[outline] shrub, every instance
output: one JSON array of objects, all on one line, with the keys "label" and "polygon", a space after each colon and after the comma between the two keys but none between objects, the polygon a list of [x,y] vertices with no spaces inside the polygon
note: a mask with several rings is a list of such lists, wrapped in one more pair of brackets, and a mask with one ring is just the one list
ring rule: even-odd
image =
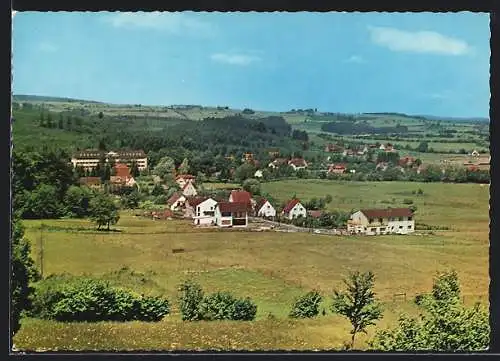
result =
[{"label": "shrub", "polygon": [[311,318],[317,316],[319,313],[319,308],[322,298],[320,294],[316,291],[311,291],[302,296],[298,298],[292,306],[292,309],[289,316],[293,318]]},{"label": "shrub", "polygon": [[205,298],[201,305],[201,311],[203,320],[233,320],[250,321],[255,319],[257,307],[250,299],[237,299],[228,292],[217,292]]},{"label": "shrub", "polygon": [[230,293],[226,292],[218,292],[213,294],[206,297],[201,304],[200,309],[204,320],[226,320],[231,319],[231,309],[236,300]]},{"label": "shrub", "polygon": [[86,321],[90,322],[101,321],[129,321],[133,320],[148,321],[159,321],[169,313],[169,304],[168,300],[156,297],[140,297],[121,289],[110,287],[106,281],[87,278],[74,278],[64,275],[48,277],[47,279],[36,284],[33,300],[32,316],[46,319],[53,319],[59,321]]},{"label": "shrub", "polygon": [[404,204],[413,204],[413,200],[411,199],[405,198],[403,201]]},{"label": "shrub", "polygon": [[231,311],[231,319],[233,320],[250,321],[254,320],[257,312],[257,305],[248,298],[245,299],[240,299],[235,301],[232,306]]},{"label": "shrub", "polygon": [[181,294],[179,298],[180,300],[180,308],[182,316],[182,320],[187,320],[191,321],[198,320],[202,319],[200,309],[201,304],[203,300],[203,292],[200,285],[192,281],[189,280],[182,283],[179,290],[180,290]]}]

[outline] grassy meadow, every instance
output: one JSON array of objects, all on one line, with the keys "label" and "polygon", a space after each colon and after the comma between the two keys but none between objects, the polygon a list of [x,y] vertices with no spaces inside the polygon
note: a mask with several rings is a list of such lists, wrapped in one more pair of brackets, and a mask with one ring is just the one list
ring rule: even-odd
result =
[{"label": "grassy meadow", "polygon": [[[42,221],[24,221],[27,239],[32,243],[33,258],[39,263],[41,236],[44,243],[44,275],[58,273],[85,274],[109,280],[112,284],[146,294],[162,295],[171,300],[172,313],[159,323],[134,322],[66,323],[24,318],[22,327],[14,340],[17,348],[27,350],[165,350],[247,349],[251,350],[292,349],[303,350],[340,348],[349,337],[349,322],[328,310],[330,297],[334,288],[342,287],[342,279],[350,270],[373,271],[376,276],[375,292],[384,305],[384,317],[376,326],[380,328],[393,326],[401,312],[417,314],[411,299],[418,293],[430,291],[435,272],[453,268],[458,271],[466,303],[477,301],[487,302],[489,279],[488,274],[489,190],[488,185],[390,182],[344,183],[337,181],[295,180],[262,184],[263,190],[284,201],[295,193],[302,199],[332,195],[334,199],[328,208],[348,210],[355,208],[397,206],[406,198],[412,198],[417,207],[416,222],[450,227],[447,231],[420,232],[407,236],[347,237],[294,233],[206,230],[193,228],[189,222],[181,220],[157,221],[133,216],[132,212],[123,212],[114,232],[98,232],[88,220],[56,220]],[[257,320],[253,322],[182,322],[177,307],[177,285],[189,276],[199,282],[207,293],[225,289],[238,297],[251,297],[258,306]],[[325,297],[322,307],[328,314],[309,320],[289,320],[287,316],[294,298],[312,289],[318,289]],[[368,334],[360,337],[356,347],[363,349],[377,327],[371,327]],[[419,188],[425,193],[421,197],[411,193]],[[184,248],[184,253],[172,253],[173,248]],[[406,301],[394,295],[399,293],[406,293]]]}]

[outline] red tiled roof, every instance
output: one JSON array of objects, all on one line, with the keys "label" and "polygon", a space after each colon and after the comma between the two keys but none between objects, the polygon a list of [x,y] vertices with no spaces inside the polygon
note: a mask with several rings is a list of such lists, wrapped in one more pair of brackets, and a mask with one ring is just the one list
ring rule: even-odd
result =
[{"label": "red tiled roof", "polygon": [[322,214],[322,211],[318,210],[312,210],[307,212],[309,216],[313,217],[314,218],[320,218]]},{"label": "red tiled roof", "polygon": [[293,208],[294,207],[301,202],[297,199],[292,199],[294,200],[289,201],[285,207],[284,206],[283,212],[285,213],[289,213]]},{"label": "red tiled roof", "polygon": [[100,177],[81,177],[79,180],[80,185],[81,184],[90,185],[100,185],[101,183],[101,181]]},{"label": "red tiled roof", "polygon": [[408,217],[413,215],[413,212],[408,208],[389,208],[387,209],[364,209],[360,210],[366,217],[371,218],[379,218],[400,217]]},{"label": "red tiled roof", "polygon": [[232,198],[233,202],[245,203],[246,204],[251,202],[251,195],[250,193],[246,191],[242,191],[232,190],[231,193]]},{"label": "red tiled roof", "polygon": [[184,190],[191,184],[192,186],[192,183],[190,182],[185,182],[187,183],[183,186],[182,190]]},{"label": "red tiled roof", "polygon": [[116,174],[116,176],[123,177],[130,177],[130,169],[126,164],[118,163],[114,166],[114,167]]},{"label": "red tiled roof", "polygon": [[222,212],[230,212],[232,213],[237,212],[247,212],[248,210],[248,204],[243,202],[220,202],[216,204],[222,214]]},{"label": "red tiled roof", "polygon": [[182,194],[175,192],[177,193],[175,193],[167,200],[167,204],[173,205],[171,204],[173,204],[178,200],[181,198]]},{"label": "red tiled roof", "polygon": [[203,202],[208,199],[210,198],[208,197],[188,197],[187,200],[187,202],[190,206],[195,207],[199,204]]},{"label": "red tiled roof", "polygon": [[290,166],[291,165],[300,166],[306,166],[307,164],[305,160],[301,158],[294,158],[289,161]]},{"label": "red tiled roof", "polygon": [[195,176],[187,174],[181,174],[183,175],[178,175],[176,176],[176,180],[181,179],[181,178],[184,179],[195,179]]},{"label": "red tiled roof", "polygon": [[346,168],[345,164],[332,164],[331,166],[330,164],[330,169],[346,169]]}]

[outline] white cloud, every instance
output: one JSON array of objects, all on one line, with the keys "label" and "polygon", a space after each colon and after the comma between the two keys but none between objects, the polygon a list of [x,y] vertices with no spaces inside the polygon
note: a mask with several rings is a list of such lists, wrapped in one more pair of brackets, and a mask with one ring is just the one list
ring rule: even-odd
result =
[{"label": "white cloud", "polygon": [[211,59],[216,62],[228,64],[233,65],[246,66],[251,64],[255,62],[261,61],[261,58],[253,55],[237,54],[216,53],[211,55]]},{"label": "white cloud", "polygon": [[117,28],[148,28],[168,32],[172,34],[183,34],[187,32],[199,35],[207,35],[212,33],[214,29],[212,25],[193,16],[179,12],[123,12],[115,14],[103,18],[106,22]]},{"label": "white cloud", "polygon": [[346,62],[352,63],[356,63],[360,64],[361,63],[365,63],[365,61],[361,56],[355,55],[353,55],[346,59]]},{"label": "white cloud", "polygon": [[54,44],[47,42],[42,42],[38,44],[38,48],[40,51],[47,52],[55,52],[59,49]]},{"label": "white cloud", "polygon": [[463,55],[471,52],[471,47],[465,41],[455,38],[449,37],[433,31],[422,31],[410,32],[388,27],[377,27],[369,26],[368,29],[370,32],[372,42],[376,44],[387,48],[393,51],[424,53],[429,53],[445,55]]}]

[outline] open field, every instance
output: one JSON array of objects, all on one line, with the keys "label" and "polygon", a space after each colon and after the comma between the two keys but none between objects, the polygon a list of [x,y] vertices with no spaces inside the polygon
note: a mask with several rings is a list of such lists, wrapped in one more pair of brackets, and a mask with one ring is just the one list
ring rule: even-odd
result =
[{"label": "open field", "polygon": [[[341,279],[351,270],[372,270],[376,276],[376,294],[384,303],[384,317],[377,325],[382,328],[393,325],[401,312],[416,313],[411,301],[417,293],[429,291],[435,271],[454,268],[458,271],[466,303],[481,300],[486,304],[488,289],[488,209],[489,187],[475,184],[427,184],[395,182],[346,183],[330,181],[295,180],[263,184],[263,189],[282,201],[295,193],[303,199],[330,194],[334,197],[329,209],[348,209],[362,207],[401,205],[403,198],[412,198],[417,206],[416,222],[452,227],[450,231],[438,231],[411,236],[347,237],[292,233],[205,230],[193,228],[188,221],[154,221],[123,213],[116,228],[122,232],[96,232],[88,220],[57,220],[43,221],[45,228],[43,234],[40,228],[42,221],[25,221],[26,237],[31,241],[34,260],[39,263],[40,237],[44,239],[44,274],[60,273],[85,274],[110,280],[113,284],[147,294],[165,295],[172,302],[172,313],[159,323],[128,322],[124,323],[72,324],[26,319],[14,340],[19,349],[108,349],[138,350],[143,349],[318,349],[339,348],[348,337],[349,323],[330,312],[315,319],[294,321],[286,318],[295,296],[315,288],[327,297],[323,306],[328,312],[329,298],[334,288],[342,286]],[[201,283],[207,293],[225,289],[240,297],[250,296],[258,305],[257,321],[253,322],[209,322],[189,323],[180,321],[176,298],[178,283],[187,277],[192,277]],[[373,326],[367,336],[360,337],[358,347],[366,347],[365,341],[373,335]],[[406,293],[408,300],[394,299],[396,293]],[[423,196],[412,195],[411,191],[420,188],[425,192]],[[172,248],[184,248],[186,252],[173,254]],[[270,313],[277,319],[268,319]]]}]

